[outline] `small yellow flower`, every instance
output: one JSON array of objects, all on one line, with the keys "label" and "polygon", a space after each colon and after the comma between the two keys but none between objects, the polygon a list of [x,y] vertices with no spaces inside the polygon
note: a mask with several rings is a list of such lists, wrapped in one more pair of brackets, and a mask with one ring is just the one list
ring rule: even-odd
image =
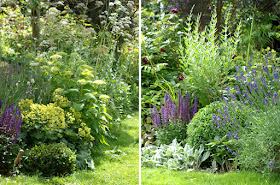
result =
[{"label": "small yellow flower", "polygon": [[99,98],[102,99],[106,100],[110,98],[110,96],[106,95],[100,95]]},{"label": "small yellow flower", "polygon": [[51,68],[51,71],[56,72],[60,71],[59,70],[59,68],[55,66]]},{"label": "small yellow flower", "polygon": [[69,77],[73,75],[74,74],[70,71],[64,71],[64,75]]},{"label": "small yellow flower", "polygon": [[65,90],[61,88],[57,88],[57,90],[56,88],[53,94],[56,95],[62,94],[61,93]]},{"label": "small yellow flower", "polygon": [[78,57],[78,54],[76,53],[71,53],[70,56],[76,58],[74,57]]},{"label": "small yellow flower", "polygon": [[90,79],[94,77],[93,73],[91,72],[93,71],[86,70],[81,73],[81,74],[85,76],[86,78]]},{"label": "small yellow flower", "polygon": [[100,84],[98,85],[106,84],[103,80],[96,80],[92,82],[95,84]]},{"label": "small yellow flower", "polygon": [[88,82],[88,81],[84,79],[80,79],[79,81],[78,79],[78,83],[82,84],[83,85],[87,84]]}]

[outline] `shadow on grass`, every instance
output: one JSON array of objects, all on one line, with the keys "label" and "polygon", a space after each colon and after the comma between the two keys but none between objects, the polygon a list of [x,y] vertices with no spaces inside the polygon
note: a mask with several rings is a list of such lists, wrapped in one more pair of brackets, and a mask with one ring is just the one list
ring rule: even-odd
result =
[{"label": "shadow on grass", "polygon": [[104,153],[104,151],[118,149],[122,150],[122,149],[139,143],[139,139],[137,131],[138,131],[138,113],[134,113],[136,114],[132,118],[128,118],[118,125],[114,125],[111,129],[111,135],[112,137],[107,139],[107,143],[110,145],[104,145],[100,146],[99,150],[96,150],[92,151],[93,161],[94,159],[95,166],[99,166],[101,163],[101,161],[107,160],[111,160],[111,158]]}]

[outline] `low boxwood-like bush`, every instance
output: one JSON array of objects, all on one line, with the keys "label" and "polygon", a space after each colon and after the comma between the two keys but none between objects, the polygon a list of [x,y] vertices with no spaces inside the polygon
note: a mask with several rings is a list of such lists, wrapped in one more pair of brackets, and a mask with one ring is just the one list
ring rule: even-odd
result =
[{"label": "low boxwood-like bush", "polygon": [[[247,118],[249,114],[246,113],[245,109],[240,110],[238,107],[231,107],[231,110],[226,109],[226,103],[222,102],[214,102],[199,110],[195,115],[188,126],[187,134],[188,136],[187,142],[192,146],[198,148],[202,144],[206,144],[213,141],[216,136],[223,137],[226,135],[234,135],[234,132],[236,132],[240,126],[245,127]],[[222,124],[218,123],[214,123],[214,117],[224,123]],[[225,111],[227,115],[224,114],[224,110]]]},{"label": "low boxwood-like bush", "polygon": [[76,165],[76,156],[74,152],[63,143],[54,143],[56,144],[45,145],[47,144],[42,144],[38,146],[37,145],[31,149],[30,150],[28,154],[28,156],[23,157],[23,169],[25,172],[34,173],[38,173],[42,175],[43,176],[59,176],[69,174],[73,172],[74,172]]}]

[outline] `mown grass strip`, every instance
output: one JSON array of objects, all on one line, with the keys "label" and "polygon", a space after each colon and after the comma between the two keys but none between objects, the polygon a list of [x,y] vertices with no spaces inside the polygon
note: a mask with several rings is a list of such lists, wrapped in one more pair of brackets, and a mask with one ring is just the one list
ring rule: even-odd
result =
[{"label": "mown grass strip", "polygon": [[171,185],[169,184],[176,185],[214,185],[280,185],[280,176],[273,175],[269,176],[265,176],[257,173],[244,171],[239,171],[220,174],[216,174],[205,172],[195,172],[177,171],[159,168],[142,168],[142,175],[141,184],[144,185]]}]

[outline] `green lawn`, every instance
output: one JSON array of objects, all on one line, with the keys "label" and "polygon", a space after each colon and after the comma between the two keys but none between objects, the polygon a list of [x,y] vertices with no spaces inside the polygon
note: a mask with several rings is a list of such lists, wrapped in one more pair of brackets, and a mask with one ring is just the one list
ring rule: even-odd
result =
[{"label": "green lawn", "polygon": [[63,178],[55,177],[50,179],[34,176],[30,176],[22,175],[19,177],[0,178],[0,185],[7,185],[13,184],[22,185],[28,184],[37,185],[42,184],[65,185],[84,185],[94,184],[115,185],[139,185],[139,144],[138,140],[139,136],[139,115],[136,111],[132,116],[132,118],[127,118],[120,126],[116,126],[112,132],[112,133],[117,137],[109,141],[110,146],[102,146],[102,151],[109,151],[104,154],[100,153],[97,153],[94,159],[96,168],[92,171],[78,171],[73,174]]},{"label": "green lawn", "polygon": [[219,174],[215,174],[204,172],[196,172],[176,171],[159,168],[142,168],[142,176],[141,180],[143,185],[280,185],[280,176],[270,176],[272,177],[265,176],[251,172],[245,172],[243,171],[227,173]]}]

